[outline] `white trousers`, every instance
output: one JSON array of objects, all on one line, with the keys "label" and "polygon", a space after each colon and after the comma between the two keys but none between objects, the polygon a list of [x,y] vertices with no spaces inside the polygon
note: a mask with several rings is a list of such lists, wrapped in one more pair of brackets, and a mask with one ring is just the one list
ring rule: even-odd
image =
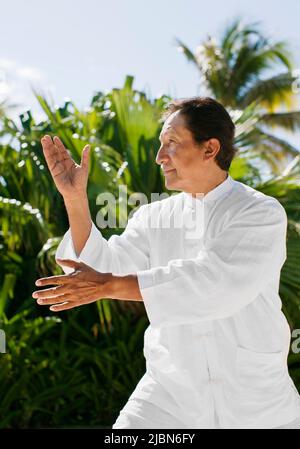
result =
[{"label": "white trousers", "polygon": [[[149,402],[135,398],[128,401],[120,412],[115,422],[112,427],[112,429],[186,429],[190,428],[171,414],[163,410]],[[300,417],[287,424],[274,428],[276,429],[300,429]],[[220,429],[219,423],[217,417],[215,416],[215,428]]]}]

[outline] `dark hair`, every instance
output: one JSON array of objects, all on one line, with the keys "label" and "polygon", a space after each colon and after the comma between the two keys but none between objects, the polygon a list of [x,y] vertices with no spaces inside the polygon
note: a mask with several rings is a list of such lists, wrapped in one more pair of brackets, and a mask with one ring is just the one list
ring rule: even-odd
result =
[{"label": "dark hair", "polygon": [[163,120],[167,119],[171,114],[179,110],[184,116],[187,128],[192,133],[195,143],[199,144],[211,138],[215,138],[219,140],[220,144],[220,149],[216,157],[216,161],[221,169],[228,171],[231,163],[237,151],[234,145],[234,140],[235,126],[229,114],[223,106],[213,98],[207,97],[194,97],[181,99],[171,101],[162,115]]}]

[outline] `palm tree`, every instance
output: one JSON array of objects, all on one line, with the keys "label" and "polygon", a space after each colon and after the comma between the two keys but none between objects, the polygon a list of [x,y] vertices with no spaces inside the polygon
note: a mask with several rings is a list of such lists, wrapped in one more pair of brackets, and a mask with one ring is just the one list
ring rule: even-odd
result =
[{"label": "palm tree", "polygon": [[[87,110],[81,112],[71,100],[56,108],[38,93],[37,99],[46,115],[45,121],[36,122],[30,111],[26,111],[16,123],[4,116],[1,121],[0,139],[4,135],[6,143],[0,141],[0,279],[0,328],[5,322],[10,349],[0,366],[0,394],[3,398],[0,409],[0,425],[26,426],[46,421],[48,425],[66,425],[66,416],[72,416],[72,422],[81,424],[73,405],[80,406],[80,413],[92,424],[107,421],[111,409],[118,410],[142,374],[143,366],[141,343],[146,324],[144,305],[139,302],[102,300],[78,310],[70,311],[63,320],[48,316],[48,310],[36,310],[31,295],[36,277],[58,274],[54,254],[61,236],[67,228],[67,219],[61,195],[56,191],[45,164],[40,139],[45,133],[58,134],[77,161],[85,144],[89,142],[93,145],[88,192],[92,216],[101,208],[96,202],[97,194],[107,190],[118,196],[118,185],[128,185],[128,193],[139,191],[147,194],[164,191],[164,183],[154,157],[159,145],[158,136],[160,129],[159,118],[165,104],[172,99],[165,96],[150,101],[143,93],[132,88],[133,78],[128,76],[123,87],[104,94],[99,91],[95,94]],[[239,157],[233,161],[230,172],[233,177],[278,198],[284,206],[289,216],[288,259],[282,274],[280,289],[286,314],[292,327],[299,327],[300,281],[298,274],[300,257],[299,216],[300,193],[297,159],[280,175],[263,183],[259,170],[253,166],[250,155],[251,137],[259,119],[256,106],[252,103],[241,111],[233,110],[236,127],[236,141],[240,149]],[[291,361],[293,376],[300,387],[300,357],[296,355]],[[103,229],[105,237],[109,237],[111,231]],[[31,363],[24,371],[24,360]],[[123,229],[113,229],[113,234]],[[20,402],[20,390],[23,396]]]},{"label": "palm tree", "polygon": [[300,294],[300,278],[299,274],[300,256],[300,157],[299,153],[285,168],[279,175],[274,174],[267,179],[263,179],[259,169],[253,166],[251,155],[251,139],[258,120],[257,116],[254,112],[254,105],[245,107],[245,110],[234,118],[236,129],[236,142],[239,149],[239,156],[233,160],[229,171],[233,178],[245,183],[262,192],[278,199],[285,209],[288,219],[287,242],[287,259],[284,265],[281,273],[280,294],[283,300],[283,310],[287,318],[292,329],[299,327]]},{"label": "palm tree", "polygon": [[286,165],[299,153],[298,149],[287,141],[273,134],[272,129],[278,127],[290,131],[294,131],[300,127],[300,111],[296,109],[295,83],[297,79],[296,71],[293,71],[291,54],[286,43],[282,41],[272,42],[261,33],[256,23],[247,25],[243,25],[240,19],[235,19],[233,23],[225,29],[220,41],[210,37],[198,46],[194,54],[180,39],[175,39],[179,50],[183,52],[187,59],[195,65],[200,74],[201,85],[205,88],[209,95],[213,96],[232,112],[240,112],[246,108],[253,105],[256,113],[256,125],[253,129],[251,134],[248,148],[252,156],[256,156],[265,161],[272,174],[279,175]]}]

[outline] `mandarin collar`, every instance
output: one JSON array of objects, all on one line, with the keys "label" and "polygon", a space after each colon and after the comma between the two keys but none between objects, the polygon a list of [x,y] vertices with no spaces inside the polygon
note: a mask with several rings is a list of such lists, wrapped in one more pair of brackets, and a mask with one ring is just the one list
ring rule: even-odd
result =
[{"label": "mandarin collar", "polygon": [[208,203],[217,201],[224,194],[228,192],[232,189],[234,182],[233,178],[228,173],[227,178],[220,184],[203,196],[204,195],[199,193],[197,197],[193,197],[191,193],[183,192],[184,198],[187,204],[192,205],[190,206],[195,206],[199,203]]}]

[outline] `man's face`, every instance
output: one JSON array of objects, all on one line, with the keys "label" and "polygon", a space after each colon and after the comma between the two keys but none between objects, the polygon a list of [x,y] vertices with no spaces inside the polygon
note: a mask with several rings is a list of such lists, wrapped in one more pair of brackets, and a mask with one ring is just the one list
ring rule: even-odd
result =
[{"label": "man's face", "polygon": [[168,117],[163,126],[160,136],[161,145],[156,156],[156,161],[162,168],[165,178],[166,187],[170,190],[177,190],[191,192],[201,184],[201,179],[205,174],[208,159],[205,155],[205,147],[197,146],[190,131],[186,127],[184,117],[178,110]]}]

